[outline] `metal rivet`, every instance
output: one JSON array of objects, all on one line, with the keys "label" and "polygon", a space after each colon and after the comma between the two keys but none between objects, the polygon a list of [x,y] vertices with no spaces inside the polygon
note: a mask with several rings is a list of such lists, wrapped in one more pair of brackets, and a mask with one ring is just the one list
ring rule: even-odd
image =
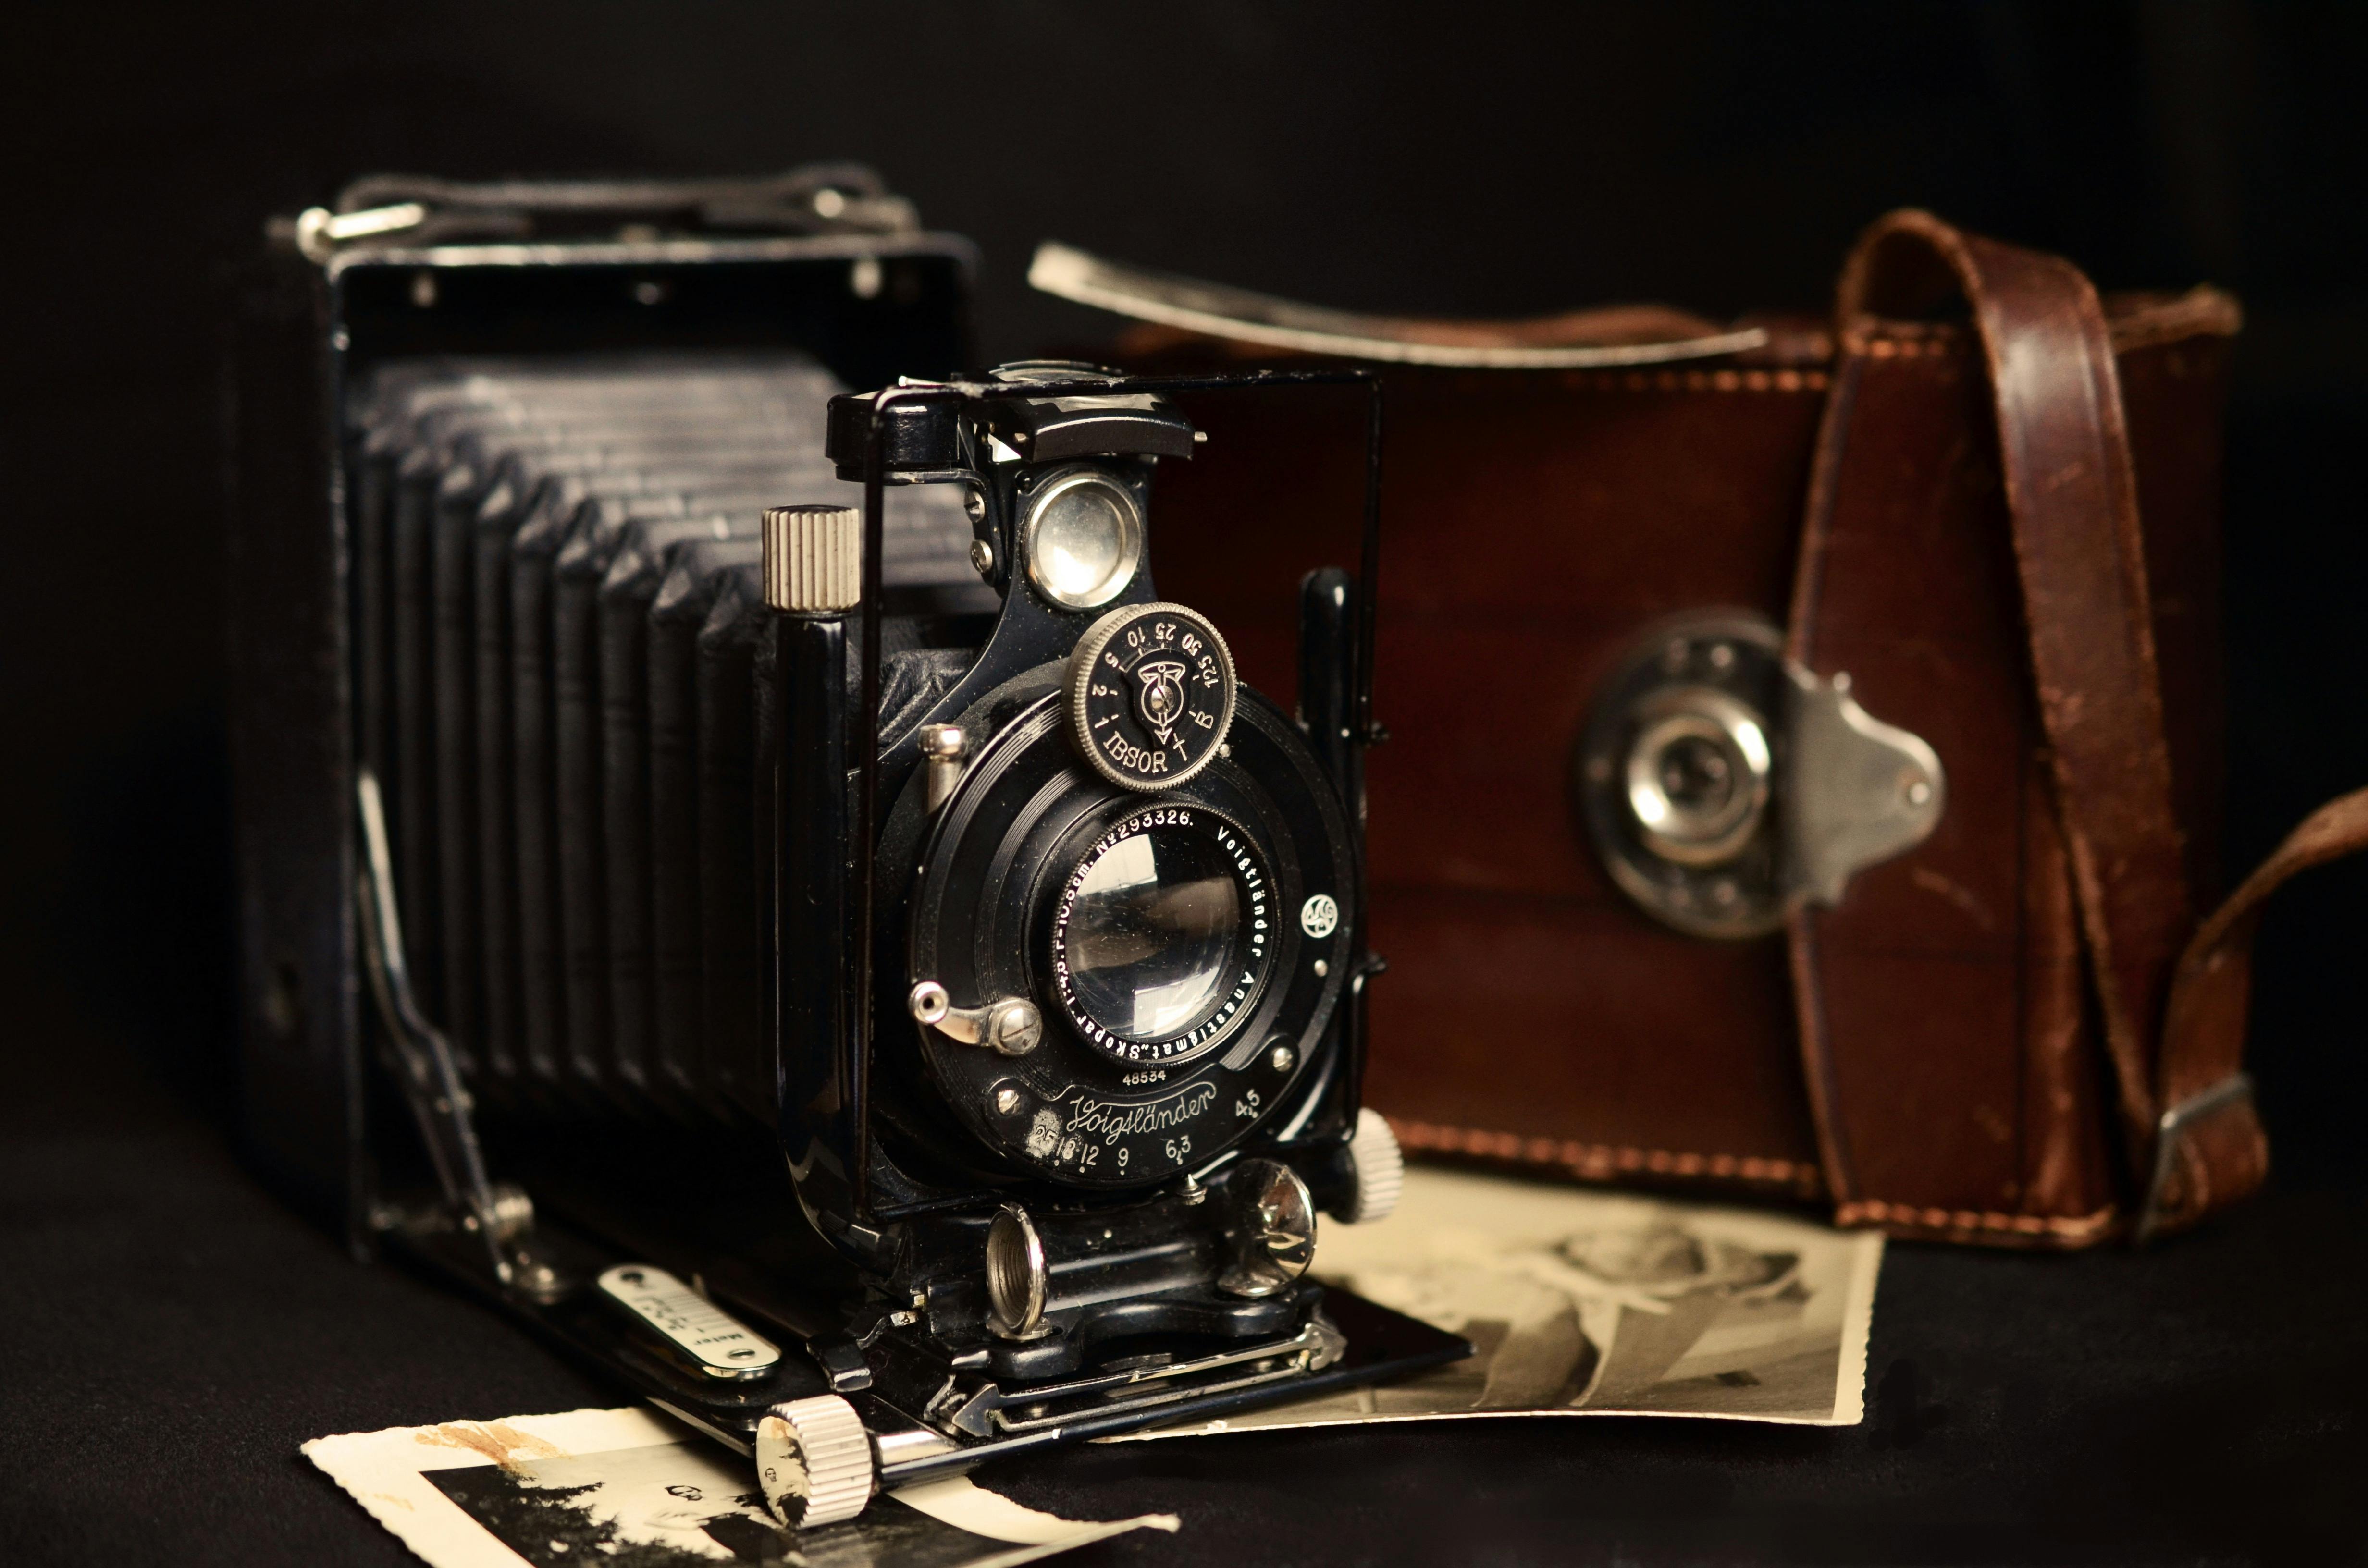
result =
[{"label": "metal rivet", "polygon": [[1276,1072],[1289,1072],[1295,1062],[1295,1054],[1289,1044],[1277,1043],[1270,1051],[1270,1062]]},{"label": "metal rivet", "polygon": [[1932,790],[1929,782],[1920,777],[1910,779],[1906,791],[1906,797],[1910,804],[1920,807],[1929,803],[1932,797]]},{"label": "metal rivet", "polygon": [[1326,960],[1319,958],[1314,961],[1313,968],[1315,974],[1319,978],[1326,977],[1328,973],[1328,964]]},{"label": "metal rivet", "polygon": [[1724,643],[1717,643],[1710,649],[1708,656],[1709,662],[1713,668],[1723,671],[1732,667],[1736,656],[1733,648]]}]

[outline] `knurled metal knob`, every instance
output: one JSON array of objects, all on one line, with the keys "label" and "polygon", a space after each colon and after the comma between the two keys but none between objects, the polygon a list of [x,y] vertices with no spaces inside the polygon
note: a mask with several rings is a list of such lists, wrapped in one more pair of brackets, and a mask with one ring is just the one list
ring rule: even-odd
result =
[{"label": "knurled metal knob", "polygon": [[1338,1217],[1349,1224],[1372,1223],[1389,1217],[1398,1203],[1404,1185],[1404,1162],[1401,1149],[1385,1118],[1371,1108],[1360,1108],[1349,1153],[1355,1174],[1354,1197]]},{"label": "knurled metal knob", "polygon": [[853,1406],[843,1397],[829,1393],[773,1405],[757,1425],[755,1451],[761,1488],[768,1507],[784,1524],[796,1529],[852,1520],[865,1509],[873,1489],[875,1467],[871,1441]]},{"label": "knurled metal knob", "polygon": [[796,506],[767,509],[762,538],[762,565],[766,601],[771,608],[812,614],[840,613],[857,607],[862,597],[863,515],[853,506]]}]

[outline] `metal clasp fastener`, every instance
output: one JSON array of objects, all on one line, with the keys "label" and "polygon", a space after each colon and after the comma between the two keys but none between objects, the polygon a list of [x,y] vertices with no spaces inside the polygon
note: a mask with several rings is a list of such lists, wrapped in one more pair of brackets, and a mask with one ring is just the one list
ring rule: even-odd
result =
[{"label": "metal clasp fastener", "polygon": [[2157,1234],[2168,1217],[2163,1209],[2163,1199],[2177,1160],[2183,1134],[2190,1126],[2235,1105],[2252,1101],[2255,1085],[2248,1074],[2238,1072],[2165,1109],[2158,1118],[2152,1170],[2132,1237],[2134,1244],[2143,1244]]},{"label": "metal clasp fastener", "polygon": [[1787,662],[1786,721],[1788,749],[1782,810],[1789,893],[1829,907],[1839,903],[1853,874],[1920,844],[1937,825],[1943,807],[1944,774],[1935,750],[1918,735],[1871,717],[1850,696],[1850,677],[1842,672],[1827,680]]},{"label": "metal clasp fastener", "polygon": [[1746,611],[1693,612],[1652,628],[1605,683],[1579,742],[1575,786],[1590,837],[1613,881],[1654,917],[1695,936],[1746,938],[1778,928],[1788,911],[1804,903],[1837,904],[1858,871],[1914,847],[1936,827],[1944,807],[1945,777],[1939,756],[1920,737],[1872,717],[1855,699],[1846,673],[1826,679],[1782,658],[1781,631],[1764,618]]}]

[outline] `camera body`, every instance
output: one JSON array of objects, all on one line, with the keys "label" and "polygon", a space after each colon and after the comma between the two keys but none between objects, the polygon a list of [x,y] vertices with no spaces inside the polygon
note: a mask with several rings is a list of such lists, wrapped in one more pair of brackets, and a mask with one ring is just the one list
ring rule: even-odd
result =
[{"label": "camera body", "polygon": [[[1364,980],[1361,805],[1378,509],[1370,483],[1359,572],[1321,570],[1301,585],[1298,712],[1240,685],[1221,627],[1156,595],[1150,558],[1155,474],[1202,447],[1171,393],[1217,394],[1244,378],[1134,382],[1087,366],[1032,363],[960,380],[968,256],[860,171],[820,168],[762,182],[604,187],[369,182],[293,224],[249,294],[241,347],[236,758],[245,940],[245,1131],[257,1165],[368,1252],[399,1251],[489,1300],[758,1462],[768,1497],[793,1523],[848,1517],[876,1490],[1008,1453],[1398,1373],[1469,1353],[1463,1342],[1307,1278],[1318,1210],[1350,1221],[1385,1212],[1397,1176],[1386,1123],[1360,1107]],[[1299,372],[1251,383],[1343,382],[1370,399],[1369,478],[1377,479],[1379,385],[1359,373]],[[936,377],[855,395],[895,368]]]},{"label": "camera body", "polygon": [[[1296,1278],[1312,1251],[1315,1209],[1350,1218],[1373,1199],[1355,1159],[1357,1015],[1364,974],[1351,748],[1321,757],[1307,733],[1346,731],[1359,647],[1349,574],[1320,572],[1305,585],[1302,663],[1313,708],[1304,726],[1237,681],[1223,632],[1190,609],[1156,600],[1146,525],[1156,464],[1192,457],[1196,432],[1176,407],[1089,367],[1034,364],[1000,369],[980,383],[834,400],[829,447],[842,478],[957,486],[974,528],[973,556],[1005,597],[978,656],[935,692],[916,666],[946,662],[933,650],[894,654],[876,676],[849,680],[850,619],[786,565],[861,557],[853,510],[787,509],[768,518],[778,640],[770,695],[782,737],[777,838],[784,1150],[815,1227],[891,1301],[927,1301],[931,1331],[951,1345],[975,1342],[1003,1376],[1073,1375],[1103,1340],[1167,1331],[1237,1340],[1299,1332],[1316,1311]],[[874,726],[861,693],[914,694]],[[877,754],[846,756],[831,740],[869,730]],[[840,933],[869,929],[870,955],[844,953]]]}]

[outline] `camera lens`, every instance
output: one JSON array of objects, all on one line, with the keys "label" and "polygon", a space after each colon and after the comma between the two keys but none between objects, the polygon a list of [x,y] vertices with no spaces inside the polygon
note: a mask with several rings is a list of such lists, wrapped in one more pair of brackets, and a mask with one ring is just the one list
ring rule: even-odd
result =
[{"label": "camera lens", "polygon": [[1040,489],[1026,521],[1029,574],[1038,588],[1059,604],[1076,608],[1093,608],[1107,603],[1123,590],[1134,574],[1142,532],[1134,498],[1120,485],[1096,472],[1076,471],[1055,477]]},{"label": "camera lens", "polygon": [[1110,1033],[1134,1041],[1167,1040],[1192,1032],[1230,992],[1236,978],[1235,948],[1243,930],[1246,901],[1231,858],[1216,841],[1186,826],[1160,825],[1145,828],[1105,846],[1077,871],[1059,946],[1075,1006]]}]

